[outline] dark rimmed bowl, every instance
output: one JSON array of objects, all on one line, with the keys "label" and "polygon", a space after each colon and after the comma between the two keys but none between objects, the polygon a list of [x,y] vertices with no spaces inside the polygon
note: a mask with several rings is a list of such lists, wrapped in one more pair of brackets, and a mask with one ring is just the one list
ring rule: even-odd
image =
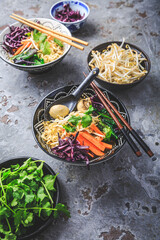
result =
[{"label": "dark rimmed bowl", "polygon": [[[65,43],[64,44],[64,53],[57,59],[48,63],[47,63],[40,65],[34,65],[26,66],[18,64],[12,63],[9,58],[9,56],[6,50],[3,49],[2,45],[5,38],[5,35],[9,33],[10,31],[9,27],[6,27],[0,34],[0,58],[4,61],[9,64],[13,67],[20,70],[29,72],[30,73],[38,73],[45,72],[51,69],[57,64],[63,60],[63,59],[68,53],[71,47],[71,46]],[[44,18],[32,18],[28,20],[35,21],[40,21],[41,24],[52,29],[63,33],[67,35],[71,36],[71,33],[67,27],[66,27],[62,24],[52,19]],[[16,22],[10,25],[11,26],[21,27],[25,25],[20,23],[20,22]]]},{"label": "dark rimmed bowl", "polygon": [[[33,135],[39,147],[47,154],[53,158],[57,160],[65,162],[73,165],[80,166],[86,166],[86,162],[82,161],[69,162],[64,159],[60,158],[56,155],[51,152],[49,148],[42,140],[40,137],[40,134],[43,130],[43,125],[42,123],[44,119],[44,108],[46,109],[47,107],[55,101],[63,97],[68,95],[76,89],[78,85],[72,85],[70,86],[65,86],[57,89],[51,92],[41,100],[39,104],[37,106],[33,115],[32,125]],[[121,136],[118,140],[117,148],[116,148],[114,152],[105,154],[103,157],[97,157],[93,159],[90,161],[90,165],[93,165],[104,162],[112,158],[121,150],[125,143],[126,142],[123,136]],[[128,112],[125,106],[124,105],[114,94],[107,90],[103,89],[101,89],[107,96],[113,104],[119,111],[119,112],[123,113],[127,120],[130,124],[130,120]],[[83,92],[82,96],[85,97],[90,97],[96,94],[94,92],[91,87],[89,87]]]},{"label": "dark rimmed bowl", "polygon": [[[17,238],[17,240],[24,240],[33,238],[33,237],[41,232],[47,228],[54,220],[53,216],[51,215],[48,219],[44,221],[38,218],[37,219],[36,223],[32,226],[28,228],[28,230],[26,234],[22,236]],[[6,168],[10,166],[11,165],[17,164],[17,163],[21,165],[23,164],[23,162],[29,158],[31,158],[30,157],[24,156],[20,157],[16,157],[8,159],[7,159],[0,161],[0,169],[4,167]],[[53,199],[54,201],[54,205],[56,205],[59,201],[59,197],[60,189],[58,180],[56,177],[55,186],[56,190],[55,195]],[[44,162],[43,169],[44,175],[50,174],[52,175],[56,175],[54,171],[52,169],[48,164]],[[31,156],[32,160],[37,160],[39,159],[33,158]],[[38,166],[38,163],[37,164]]]},{"label": "dark rimmed bowl", "polygon": [[[147,60],[148,61],[143,61],[141,64],[148,72],[142,77],[138,80],[134,81],[133,83],[123,84],[111,83],[101,79],[98,77],[95,78],[96,81],[103,87],[112,91],[115,91],[127,89],[135,86],[143,81],[149,73],[150,72],[151,64],[149,57],[143,50],[135,45],[126,42],[123,44],[123,48],[126,48],[126,45],[128,45],[132,48],[131,49],[135,50],[139,53],[142,53],[142,57],[146,58]],[[89,63],[91,61],[92,57],[91,58],[92,52],[93,51],[97,51],[101,52],[105,49],[110,45],[113,43],[115,43],[120,46],[122,42],[118,41],[111,41],[113,42],[109,42],[103,43],[93,48],[89,53],[87,58],[87,62],[89,71],[93,70],[90,68]]]}]

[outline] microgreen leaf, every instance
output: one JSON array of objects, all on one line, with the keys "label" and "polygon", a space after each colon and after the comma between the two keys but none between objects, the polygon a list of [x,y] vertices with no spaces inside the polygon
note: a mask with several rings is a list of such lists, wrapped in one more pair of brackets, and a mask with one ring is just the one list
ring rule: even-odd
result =
[{"label": "microgreen leaf", "polygon": [[82,122],[80,123],[82,123],[82,127],[85,128],[89,126],[92,122],[92,117],[89,115],[85,114],[82,118]]},{"label": "microgreen leaf", "polygon": [[71,125],[77,126],[79,122],[81,119],[81,117],[79,116],[72,115],[69,119],[68,121],[71,123],[73,124]]}]

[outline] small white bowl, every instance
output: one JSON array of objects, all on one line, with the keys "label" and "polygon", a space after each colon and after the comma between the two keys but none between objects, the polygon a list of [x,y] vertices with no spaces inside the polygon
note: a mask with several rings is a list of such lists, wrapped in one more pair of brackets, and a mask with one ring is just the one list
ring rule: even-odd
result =
[{"label": "small white bowl", "polygon": [[[50,14],[52,18],[60,23],[64,24],[72,33],[77,31],[83,26],[87,19],[89,15],[90,11],[89,7],[84,2],[80,1],[59,1],[52,6],[50,10]],[[83,19],[73,22],[64,22],[59,20],[55,18],[56,10],[62,10],[64,4],[69,4],[71,9],[74,11],[80,11],[81,16],[85,15]]]},{"label": "small white bowl", "polygon": [[[6,33],[7,35],[10,31],[9,27],[7,27],[1,32],[0,37],[0,58],[15,68],[32,73],[37,73],[46,71],[53,67],[53,66],[61,61],[66,55],[69,51],[71,47],[71,46],[65,43],[63,43],[64,45],[64,53],[57,59],[51,62],[40,65],[35,65],[25,66],[13,63],[10,61],[9,56],[6,50],[4,50],[2,46]],[[28,20],[35,21],[40,21],[41,24],[54,30],[56,30],[63,33],[68,35],[71,36],[71,32],[62,24],[58,22],[51,19],[41,18],[33,18]],[[19,22],[17,22],[11,25],[12,26],[18,26],[20,27],[24,25]]]}]

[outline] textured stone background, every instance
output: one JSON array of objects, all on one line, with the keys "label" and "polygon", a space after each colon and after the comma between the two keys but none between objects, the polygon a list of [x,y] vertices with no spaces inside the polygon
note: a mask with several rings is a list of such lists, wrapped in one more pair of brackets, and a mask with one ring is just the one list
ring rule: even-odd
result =
[{"label": "textured stone background", "polygon": [[[60,219],[56,225],[52,225],[45,231],[38,236],[34,240],[117,240],[160,240],[160,129],[160,93],[160,81],[159,77],[160,67],[160,44],[159,40],[160,34],[160,0],[151,0],[106,1],[86,0],[91,12],[87,23],[82,30],[74,35],[90,42],[83,52],[73,48],[61,63],[48,73],[39,75],[32,75],[15,69],[0,60],[0,159],[24,155],[33,156],[45,160],[55,171],[60,173],[59,178],[61,185],[61,201],[67,204],[71,212],[72,217],[68,220]],[[116,158],[106,163],[91,167],[90,172],[85,168],[77,167],[62,163],[46,155],[36,144],[33,138],[31,128],[32,124],[31,119],[37,103],[49,92],[65,84],[81,83],[83,76],[82,71],[87,72],[86,58],[90,50],[95,46],[106,41],[117,40],[122,40],[123,36],[129,42],[137,45],[145,50],[150,57],[152,65],[151,72],[145,81],[132,89],[116,93],[126,106],[130,114],[132,125],[149,145],[155,153],[157,160],[153,161],[145,154],[137,160],[127,143]],[[55,1],[47,0],[13,0],[0,0],[0,31],[13,22],[8,16],[13,12],[26,17],[49,17],[49,9]]]}]

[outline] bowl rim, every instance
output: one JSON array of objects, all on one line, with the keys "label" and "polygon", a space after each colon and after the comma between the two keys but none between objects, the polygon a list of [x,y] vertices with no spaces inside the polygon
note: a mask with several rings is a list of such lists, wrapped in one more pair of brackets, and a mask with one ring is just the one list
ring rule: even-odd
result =
[{"label": "bowl rim", "polygon": [[[80,163],[77,161],[73,162],[67,161],[64,159],[58,157],[58,156],[50,154],[47,150],[43,148],[37,139],[35,133],[34,124],[34,120],[35,114],[37,110],[40,105],[45,99],[46,98],[51,94],[58,91],[58,92],[65,87],[72,88],[74,86],[79,86],[79,84],[73,84],[71,85],[66,85],[62,87],[60,87],[50,92],[41,100],[39,102],[36,106],[33,112],[32,119],[32,133],[35,140],[38,146],[47,154],[53,158],[55,158],[57,160],[62,161],[66,163],[71,165],[78,166],[86,167],[86,163],[82,162]],[[124,137],[124,141],[123,143],[117,150],[117,151],[110,155],[109,155],[105,158],[100,161],[91,162],[90,165],[96,165],[107,161],[116,156],[118,152],[120,152],[125,143],[126,143],[126,139]],[[127,115],[129,125],[130,123],[130,118],[129,113],[126,107],[122,101],[113,93],[107,89],[101,87],[99,88],[103,91],[106,91],[119,101],[121,105],[122,105],[125,110],[125,111]],[[128,128],[127,131],[128,132],[129,132]]]},{"label": "bowl rim", "polygon": [[[60,59],[64,59],[62,58],[65,57],[66,54],[70,51],[71,47],[71,45],[69,45],[69,47],[67,51],[57,59],[54,60],[54,61],[47,63],[45,63],[41,65],[31,65],[27,66],[26,64],[26,66],[20,65],[13,63],[2,56],[1,51],[0,54],[0,58],[6,62],[7,63],[15,67],[17,67],[23,69],[33,69],[44,68],[49,66],[53,64],[54,63],[59,62]],[[42,19],[56,22],[58,22],[53,19],[47,18],[39,18],[34,17],[27,19],[30,20],[36,20],[34,19],[38,20]],[[18,22],[15,22],[7,26],[0,34],[0,36],[4,34],[7,29],[11,26],[15,26],[15,24],[21,23],[17,21]],[[63,25],[68,32],[70,37],[71,35],[72,37],[71,31],[64,25]],[[61,24],[61,22],[58,23]]]},{"label": "bowl rim", "polygon": [[[96,81],[101,81],[107,84],[114,86],[122,86],[120,87],[132,85],[140,82],[145,78],[146,78],[150,71],[151,67],[151,62],[149,57],[147,53],[139,47],[131,43],[125,42],[122,44],[125,45],[123,44],[128,45],[132,48],[136,49],[144,55],[147,60],[148,66],[147,73],[138,80],[133,81],[135,82],[130,83],[120,84],[116,83],[112,83],[102,79],[97,76],[97,77],[94,78],[98,80]],[[92,70],[90,66],[89,65],[89,58],[91,55],[92,51],[94,51],[95,50],[103,45],[109,45],[113,43],[121,44],[123,42],[121,41],[107,41],[109,42],[105,42],[98,45],[91,49],[89,53],[88,52],[87,61],[88,70],[90,71]]]},{"label": "bowl rim", "polygon": [[[88,5],[82,1],[78,0],[77,1],[73,0],[69,1],[71,0],[68,0],[64,1],[59,1],[52,5],[50,9],[50,16],[56,21],[67,26],[68,25],[74,24],[76,23],[80,23],[86,20],[88,17],[90,13],[90,9]],[[83,4],[87,7],[88,11],[88,12],[85,17],[80,20],[79,20],[72,22],[64,22],[57,19],[52,15],[52,10],[57,4],[62,3],[64,2],[66,2],[70,3],[70,2],[74,3],[79,2]]]},{"label": "bowl rim", "polygon": [[[23,236],[17,237],[17,240],[22,240],[29,239],[41,232],[48,226],[50,225],[53,220],[54,222],[54,219],[52,215],[50,215],[48,219],[44,222],[45,223],[33,232]],[[29,158],[30,158],[34,161],[39,160],[39,159],[34,157],[28,156],[16,156],[18,157],[14,156],[16,157],[5,158],[0,161],[0,169],[5,163],[15,160],[23,160],[23,162]],[[55,186],[56,184],[56,198],[55,203],[56,205],[59,201],[60,195],[60,186],[58,178],[56,176]],[[43,166],[51,173],[49,174],[56,175],[53,169],[52,169],[45,161]]]}]

